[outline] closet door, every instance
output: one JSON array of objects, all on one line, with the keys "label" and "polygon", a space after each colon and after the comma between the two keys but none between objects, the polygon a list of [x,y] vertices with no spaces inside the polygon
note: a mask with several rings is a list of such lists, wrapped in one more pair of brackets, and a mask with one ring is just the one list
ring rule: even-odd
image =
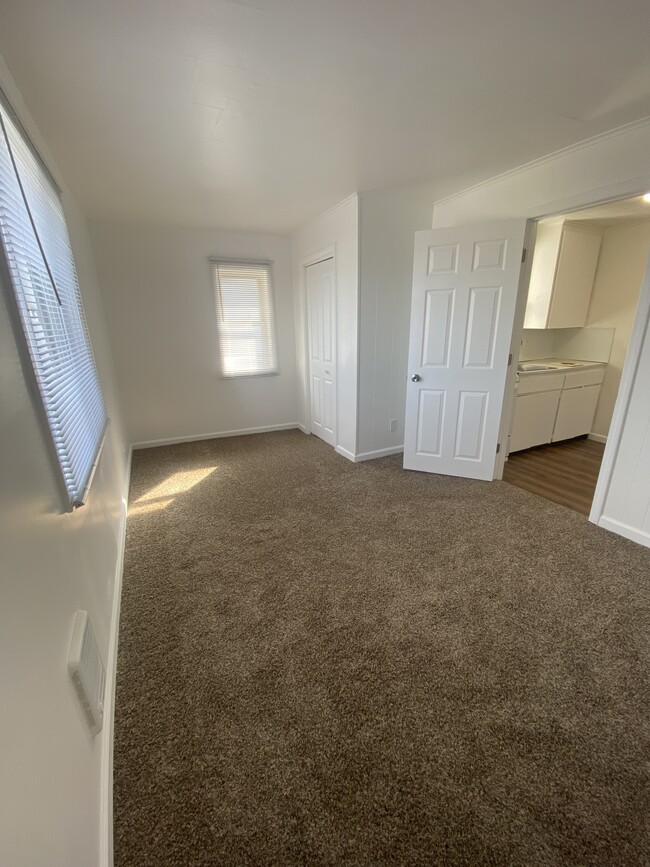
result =
[{"label": "closet door", "polygon": [[311,403],[311,431],[332,446],[336,446],[336,417],[337,399],[336,376],[336,320],[334,258],[329,258],[306,267],[306,287],[308,311],[309,335],[309,368]]}]

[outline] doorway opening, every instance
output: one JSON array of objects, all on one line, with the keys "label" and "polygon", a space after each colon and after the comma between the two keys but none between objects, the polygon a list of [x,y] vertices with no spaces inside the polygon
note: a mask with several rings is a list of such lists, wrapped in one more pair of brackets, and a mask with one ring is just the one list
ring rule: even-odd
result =
[{"label": "doorway opening", "polygon": [[626,354],[635,322],[640,291],[650,252],[650,203],[643,195],[558,215],[538,222],[520,350],[503,480],[582,513],[589,515],[619,391]]}]

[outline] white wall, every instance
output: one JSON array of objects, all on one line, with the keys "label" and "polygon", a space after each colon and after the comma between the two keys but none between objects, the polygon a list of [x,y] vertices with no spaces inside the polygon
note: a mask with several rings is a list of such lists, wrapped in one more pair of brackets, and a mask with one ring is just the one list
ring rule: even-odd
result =
[{"label": "white wall", "polygon": [[[433,227],[512,217],[539,217],[583,207],[612,198],[637,195],[650,189],[650,122],[637,123],[517,169],[434,204]],[[650,494],[647,470],[645,476],[636,476],[634,508],[627,508],[622,497],[608,496],[599,522],[611,528],[624,524],[628,535],[636,533],[638,540],[650,545],[650,534],[646,533]],[[647,387],[647,379],[638,376],[628,410],[628,418],[639,419],[634,430],[626,428],[624,436],[626,467],[648,468],[650,457],[650,436],[642,423],[650,411],[650,391]],[[618,490],[628,479],[620,462],[616,463],[612,491]],[[643,358],[650,356],[650,335],[646,331]]]},{"label": "white wall", "polygon": [[298,418],[303,427],[309,428],[309,403],[307,353],[307,336],[305,327],[304,262],[315,253],[329,247],[335,247],[336,270],[338,382],[337,423],[337,450],[352,460],[357,453],[358,340],[359,290],[359,197],[354,194],[298,230],[292,238],[293,277],[295,304],[297,374]]},{"label": "white wall", "polygon": [[[360,194],[360,271],[358,459],[399,450],[403,448],[409,330],[414,240],[414,232],[429,227],[432,193],[432,188],[424,185],[412,185],[377,190]],[[397,420],[397,430],[391,433],[390,420]]]},{"label": "white wall", "polygon": [[612,327],[583,327],[578,328],[544,329],[524,329],[519,356],[519,360],[546,359],[558,359],[609,362],[616,329]]},{"label": "white wall", "polygon": [[[74,613],[79,607],[89,611],[104,663],[109,663],[112,606],[123,535],[123,499],[127,491],[127,456],[102,308],[85,222],[64,187],[64,201],[85,309],[101,383],[111,420],[104,449],[87,504],[75,512],[62,514],[59,490],[46,438],[27,387],[8,313],[6,286],[0,286],[0,479],[0,657],[2,661],[2,687],[0,717],[0,863],[17,867],[62,867],[96,865],[100,860],[102,789],[102,754],[107,759],[110,727],[107,723],[101,736],[92,739],[67,673],[66,664]],[[61,180],[5,66],[0,59],[0,83],[45,160]]]},{"label": "white wall", "polygon": [[[294,318],[289,238],[160,225],[90,222],[90,232],[111,340],[116,348],[115,363],[129,436],[134,444],[214,435],[226,432],[294,425],[297,421]],[[220,379],[217,345],[217,326],[213,288],[208,256],[272,260],[280,375],[232,379]]]},{"label": "white wall", "polygon": [[521,361],[549,358],[553,357],[556,331],[553,329],[523,329],[521,346],[518,358]]},{"label": "white wall", "polygon": [[650,221],[628,225],[614,226],[604,231],[587,320],[587,326],[611,327],[615,329],[613,345],[601,391],[592,432],[607,437],[617,396],[627,349],[639,299],[639,292],[650,250]]}]

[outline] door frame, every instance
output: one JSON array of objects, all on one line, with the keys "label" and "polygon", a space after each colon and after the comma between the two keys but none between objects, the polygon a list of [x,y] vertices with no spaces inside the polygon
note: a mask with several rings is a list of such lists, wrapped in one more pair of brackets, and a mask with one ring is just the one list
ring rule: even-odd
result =
[{"label": "door frame", "polygon": [[[591,522],[600,524],[613,475],[615,465],[626,423],[633,388],[647,332],[650,337],[650,256],[641,285],[638,302],[615,404],[593,500],[589,516]],[[618,527],[615,532],[621,532]]]},{"label": "door frame", "polygon": [[[605,503],[614,472],[614,468],[626,422],[632,390],[641,355],[646,331],[650,326],[650,267],[648,267],[641,285],[638,303],[633,324],[618,392],[589,518],[590,522],[599,526],[603,515]],[[594,191],[578,194],[548,202],[528,215],[535,225],[541,220],[616,201],[644,195],[650,188],[650,176],[614,184]],[[515,360],[518,356],[523,332],[523,322],[529,287],[530,271],[533,256],[531,248],[526,263],[526,272],[522,269],[518,302],[521,306],[521,317],[515,317],[511,344],[513,355],[513,364],[505,385],[511,394],[505,398],[501,424],[501,443],[505,443],[514,411],[514,375],[516,371]],[[495,479],[502,479],[505,461],[505,449],[502,449]]]},{"label": "door frame", "polygon": [[306,269],[311,266],[328,259],[333,259],[334,283],[334,321],[335,325],[333,337],[334,341],[334,361],[336,372],[335,380],[336,384],[335,404],[336,408],[335,433],[335,449],[338,445],[339,399],[338,379],[339,375],[338,329],[338,307],[336,253],[336,243],[334,242],[312,252],[300,261],[300,291],[302,302],[302,327],[304,336],[303,359],[305,374],[304,396],[306,413],[302,427],[306,434],[312,434],[311,415],[311,389],[310,372],[309,315],[308,298],[306,284],[307,280]]},{"label": "door frame", "polygon": [[496,459],[494,480],[502,480],[507,454],[507,444],[515,407],[514,397],[518,358],[529,288],[532,263],[532,253],[536,237],[537,220],[528,218],[524,238],[525,259],[521,266],[518,290],[510,344],[510,356],[511,362],[507,368],[501,420],[498,438],[500,449]]}]

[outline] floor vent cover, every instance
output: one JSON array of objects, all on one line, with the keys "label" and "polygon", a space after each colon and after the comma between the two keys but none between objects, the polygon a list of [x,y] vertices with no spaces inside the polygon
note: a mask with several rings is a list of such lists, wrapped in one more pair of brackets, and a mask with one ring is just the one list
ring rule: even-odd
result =
[{"label": "floor vent cover", "polygon": [[92,733],[96,734],[102,729],[104,705],[105,672],[87,612],[79,609],[76,613],[68,661],[68,669],[87,718]]}]

